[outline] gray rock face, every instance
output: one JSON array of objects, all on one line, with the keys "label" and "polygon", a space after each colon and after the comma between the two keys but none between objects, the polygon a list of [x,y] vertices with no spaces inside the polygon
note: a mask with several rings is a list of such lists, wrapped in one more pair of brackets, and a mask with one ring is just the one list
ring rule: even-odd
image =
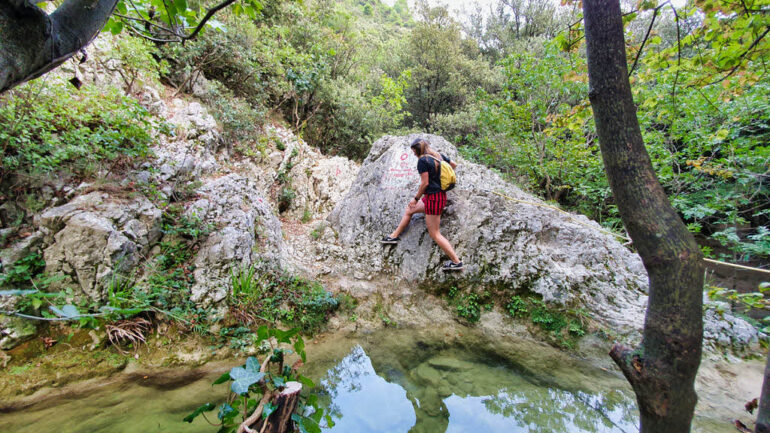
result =
[{"label": "gray rock face", "polygon": [[35,323],[31,321],[21,319],[16,317],[0,316],[0,350],[8,350],[13,348],[23,342],[33,338],[36,334],[37,328]]},{"label": "gray rock face", "polygon": [[325,157],[321,152],[295,137],[292,132],[284,129],[271,127],[267,130],[276,136],[285,144],[285,151],[271,155],[267,159],[280,161],[274,169],[278,172],[285,172],[288,179],[288,183],[295,192],[295,197],[286,211],[283,215],[300,219],[306,211],[314,217],[325,218],[337,203],[341,200],[352,184],[359,169],[356,163],[343,157]]},{"label": "gray rock face", "polygon": [[[332,211],[328,219],[339,236],[338,245],[323,254],[347,259],[347,273],[358,279],[370,279],[381,273],[392,274],[405,281],[427,286],[456,283],[485,289],[504,288],[523,294],[530,292],[538,294],[549,304],[584,309],[604,328],[632,343],[640,337],[647,303],[647,275],[640,258],[620,244],[613,236],[602,231],[599,225],[583,216],[556,210],[537,198],[502,180],[497,174],[482,166],[459,159],[455,147],[441,137],[417,134],[404,137],[385,136],[374,144],[348,194]],[[448,193],[449,204],[442,217],[441,231],[465,263],[466,270],[459,274],[444,274],[440,268],[446,257],[426,232],[424,216],[415,216],[397,246],[381,246],[379,239],[393,230],[419,185],[415,157],[408,146],[417,137],[427,138],[433,147],[459,163],[457,170],[458,186]],[[708,303],[704,318],[704,336],[707,346],[743,350],[757,346],[759,334],[749,323],[727,312],[720,312]]]},{"label": "gray rock face", "polygon": [[24,238],[19,241],[0,251],[0,272],[5,272],[5,270],[14,265],[18,261],[32,253],[37,251],[43,240],[43,236],[41,232],[36,232]]},{"label": "gray rock face", "polygon": [[[643,321],[647,280],[640,258],[625,248],[610,235],[601,232],[598,224],[580,215],[568,214],[546,207],[542,201],[503,181],[497,174],[482,166],[459,159],[455,147],[441,137],[420,135],[428,139],[433,147],[459,163],[457,170],[458,186],[448,193],[450,203],[442,218],[441,230],[467,265],[460,275],[443,273],[440,268],[446,258],[427,233],[423,216],[415,216],[397,247],[381,246],[379,239],[394,229],[419,184],[415,157],[408,146],[418,134],[405,137],[385,136],[374,144],[347,196],[335,208],[329,217],[332,227],[338,232],[340,243],[349,250],[349,265],[353,274],[392,273],[408,281],[431,284],[455,281],[483,286],[513,288],[517,293],[535,292],[548,303],[586,308],[598,321],[623,332],[634,332]],[[509,196],[510,200],[493,192]]]},{"label": "gray rock face", "polygon": [[35,223],[45,237],[45,244],[49,245],[44,251],[47,273],[65,275],[64,283],[79,285],[84,294],[96,301],[104,299],[104,288],[116,274],[128,274],[149,251],[151,247],[160,237],[161,211],[145,198],[141,197],[125,200],[114,198],[103,192],[94,192],[76,198],[65,205],[49,209],[35,218]]},{"label": "gray rock face", "polygon": [[188,207],[187,214],[199,218],[206,224],[212,224],[216,229],[208,237],[196,256],[194,274],[196,282],[192,289],[192,300],[203,305],[209,305],[220,301],[226,297],[230,284],[231,271],[234,266],[247,267],[258,262],[267,265],[277,265],[281,263],[283,246],[281,224],[275,216],[267,200],[263,198],[251,180],[236,174],[232,174],[207,182],[198,192],[202,197]]},{"label": "gray rock face", "polygon": [[703,334],[706,345],[714,349],[725,348],[737,352],[759,349],[759,339],[768,337],[761,333],[745,320],[734,315],[730,306],[727,302],[713,301],[704,293],[704,325]]}]

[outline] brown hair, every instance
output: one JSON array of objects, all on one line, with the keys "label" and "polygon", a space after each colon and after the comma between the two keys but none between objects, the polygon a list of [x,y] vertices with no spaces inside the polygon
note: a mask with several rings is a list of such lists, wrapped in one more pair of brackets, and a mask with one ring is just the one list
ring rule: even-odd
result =
[{"label": "brown hair", "polygon": [[427,140],[419,138],[413,141],[410,146],[413,149],[417,149],[418,158],[423,156],[427,154],[428,155],[432,156],[440,161],[443,159],[440,153],[431,148]]}]

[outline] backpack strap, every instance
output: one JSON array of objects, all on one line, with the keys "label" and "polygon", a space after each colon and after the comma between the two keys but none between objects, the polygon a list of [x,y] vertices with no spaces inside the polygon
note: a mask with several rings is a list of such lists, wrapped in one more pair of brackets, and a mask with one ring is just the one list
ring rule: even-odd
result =
[{"label": "backpack strap", "polygon": [[431,158],[437,162],[438,162],[438,166],[433,166],[438,170],[440,175],[441,163],[442,161],[432,155],[426,153],[426,155],[424,155],[430,158]]}]

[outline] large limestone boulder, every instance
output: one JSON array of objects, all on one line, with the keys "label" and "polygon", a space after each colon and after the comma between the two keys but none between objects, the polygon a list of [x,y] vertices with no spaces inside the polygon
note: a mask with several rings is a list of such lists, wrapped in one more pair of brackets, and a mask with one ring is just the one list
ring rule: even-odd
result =
[{"label": "large limestone boulder", "polygon": [[417,159],[408,147],[417,134],[403,137],[385,136],[374,144],[347,196],[335,208],[328,219],[339,236],[339,241],[349,252],[349,268],[356,275],[370,277],[378,273],[394,274],[406,281],[433,284],[457,284],[508,288],[517,293],[535,292],[548,303],[587,309],[599,321],[616,329],[630,331],[639,327],[643,320],[646,297],[647,278],[640,258],[600,229],[598,224],[580,215],[563,213],[550,207],[537,198],[502,180],[497,174],[483,166],[462,160],[453,145],[439,136],[419,135],[429,140],[432,146],[458,162],[458,186],[448,193],[450,203],[442,219],[441,231],[450,241],[467,266],[460,274],[446,274],[441,271],[442,264],[447,258],[428,235],[423,216],[415,216],[398,246],[382,246],[379,239],[393,230],[418,187]]},{"label": "large limestone boulder", "polygon": [[53,275],[59,274],[65,277],[61,283],[79,286],[84,294],[96,302],[105,299],[105,287],[118,275],[127,275],[148,253],[153,244],[160,238],[161,211],[143,196],[126,199],[113,197],[103,192],[93,192],[76,198],[65,205],[49,209],[35,218],[35,223],[45,237],[44,257],[46,262],[46,273]]},{"label": "large limestone boulder", "polygon": [[209,305],[223,300],[227,295],[230,285],[231,270],[235,267],[245,268],[253,264],[264,266],[281,266],[283,243],[281,225],[268,202],[260,193],[251,179],[235,174],[230,174],[207,182],[198,191],[200,198],[188,207],[187,214],[200,219],[204,224],[212,225],[215,229],[208,237],[196,255],[194,276],[196,281],[192,289],[192,301],[204,305]]},{"label": "large limestone boulder", "polygon": [[[438,285],[459,285],[488,290],[503,289],[519,294],[536,293],[548,304],[582,309],[612,334],[634,340],[640,337],[647,303],[647,275],[639,256],[626,248],[597,224],[583,216],[560,211],[504,181],[495,173],[483,166],[465,161],[459,157],[454,146],[439,136],[413,134],[401,137],[385,136],[374,144],[348,194],[332,211],[329,220],[338,237],[332,256],[346,258],[346,268],[336,270],[359,279],[373,279],[380,273],[394,275],[401,280],[428,287]],[[461,273],[446,274],[439,269],[446,258],[427,233],[423,215],[415,216],[397,246],[381,246],[379,239],[393,230],[419,185],[415,158],[408,145],[417,137],[427,138],[432,146],[459,163],[457,187],[448,193],[449,204],[441,220],[441,231],[450,241],[467,266]],[[740,352],[756,348],[763,335],[744,320],[712,302],[707,302],[704,317],[704,338],[709,349],[718,350],[725,348]]]}]

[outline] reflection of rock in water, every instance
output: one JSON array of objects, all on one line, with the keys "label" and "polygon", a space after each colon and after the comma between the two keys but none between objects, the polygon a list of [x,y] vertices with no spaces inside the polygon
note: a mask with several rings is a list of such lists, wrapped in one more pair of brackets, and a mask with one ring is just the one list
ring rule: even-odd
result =
[{"label": "reflection of rock in water", "polygon": [[[618,390],[599,393],[571,392],[539,384],[503,365],[489,365],[467,353],[449,350],[425,351],[417,357],[414,353],[378,356],[387,349],[381,346],[371,348],[377,355],[371,360],[361,346],[355,346],[349,355],[327,373],[321,384],[323,401],[327,404],[338,423],[331,432],[395,432],[426,433],[482,431],[489,432],[636,432],[636,415],[634,401]],[[408,359],[412,365],[402,365]]]}]

